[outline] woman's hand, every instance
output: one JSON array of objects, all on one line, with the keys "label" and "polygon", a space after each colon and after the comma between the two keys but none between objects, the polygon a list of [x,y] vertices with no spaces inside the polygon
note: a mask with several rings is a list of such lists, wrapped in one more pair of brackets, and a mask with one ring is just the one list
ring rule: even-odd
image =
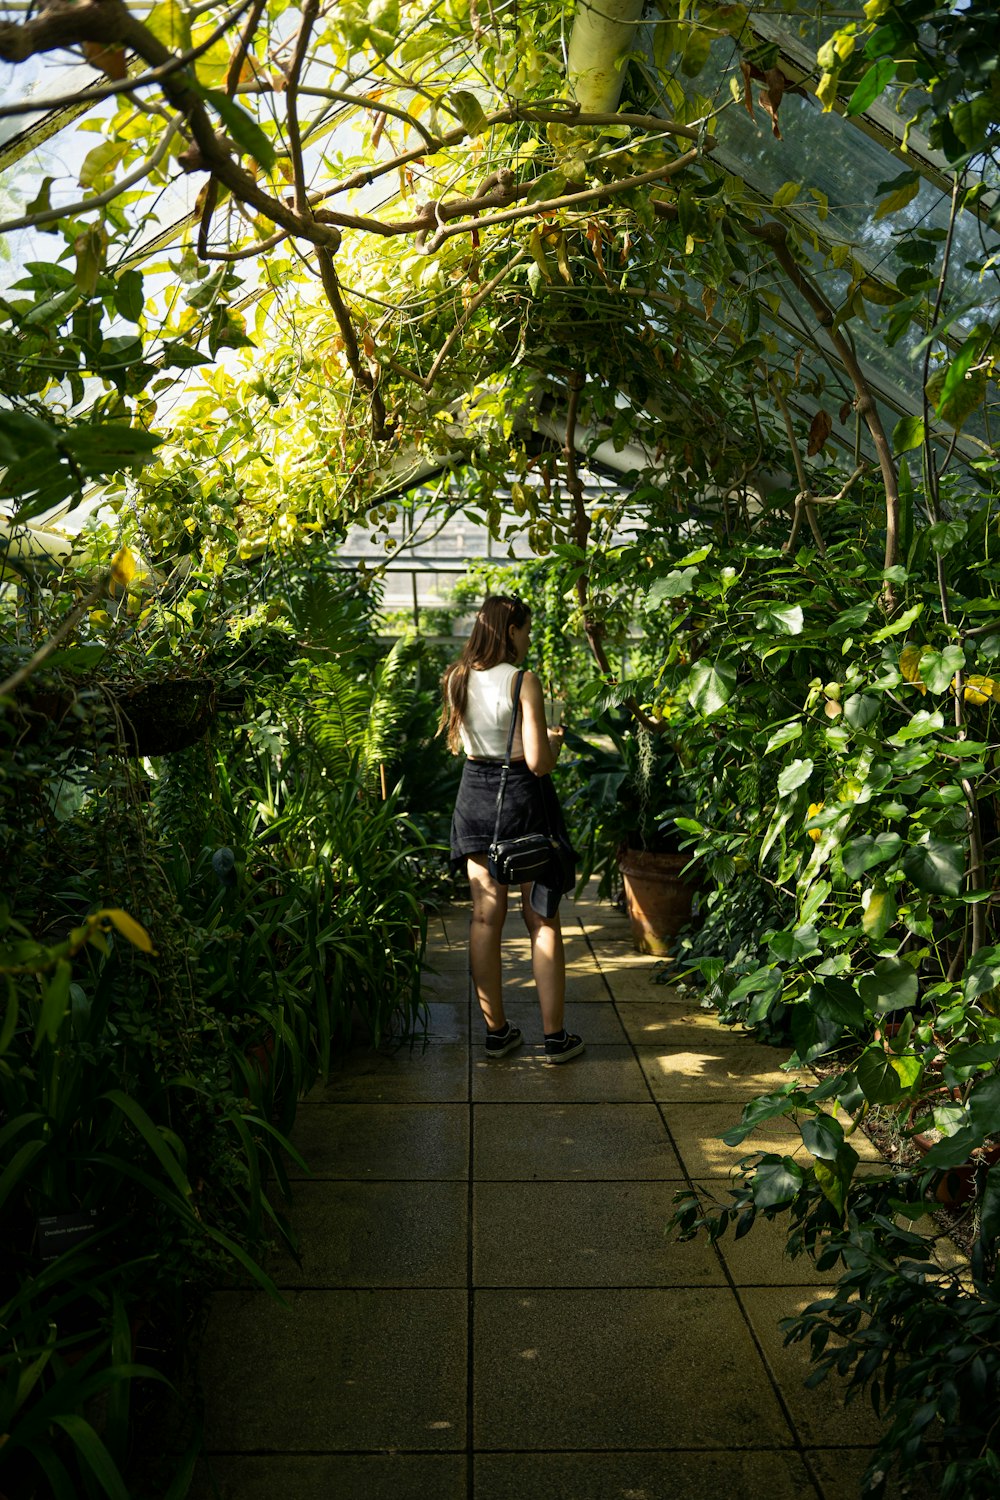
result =
[{"label": "woman's hand", "polygon": [[547,728],[547,736],[550,750],[555,758],[557,759],[563,747],[564,740],[562,727]]}]

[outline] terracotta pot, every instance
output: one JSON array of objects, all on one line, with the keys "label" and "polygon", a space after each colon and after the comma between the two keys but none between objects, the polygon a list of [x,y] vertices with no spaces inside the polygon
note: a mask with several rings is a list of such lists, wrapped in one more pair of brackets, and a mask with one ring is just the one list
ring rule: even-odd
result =
[{"label": "terracotta pot", "polygon": [[618,856],[623,880],[634,945],[637,951],[663,956],[670,952],[673,939],[690,920],[695,886],[680,875],[689,861],[686,855],[635,850],[623,847]]},{"label": "terracotta pot", "polygon": [[[1000,1159],[1000,1141],[992,1140],[983,1144],[968,1161],[958,1166],[941,1171],[934,1181],[930,1193],[939,1204],[956,1208],[966,1203],[977,1194],[977,1175],[981,1167],[991,1166]],[[924,1157],[937,1142],[934,1137],[923,1132],[913,1132],[909,1138]],[[919,1114],[919,1106],[911,1112],[911,1120]],[[949,1091],[952,1097],[959,1097],[960,1090]]]}]

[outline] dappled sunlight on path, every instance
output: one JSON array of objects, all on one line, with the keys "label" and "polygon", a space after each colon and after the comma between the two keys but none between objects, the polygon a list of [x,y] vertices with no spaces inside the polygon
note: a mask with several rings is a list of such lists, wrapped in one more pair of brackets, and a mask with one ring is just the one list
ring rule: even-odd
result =
[{"label": "dappled sunlight on path", "polygon": [[507,1013],[526,1033],[521,1051],[487,1064],[465,965],[467,911],[453,907],[431,925],[428,1038],[386,1053],[355,1052],[301,1109],[294,1139],[314,1174],[297,1182],[293,1216],[302,1244],[301,1266],[286,1258],[273,1268],[285,1307],[246,1287],[216,1294],[203,1361],[208,1455],[197,1500],[212,1494],[208,1463],[222,1500],[695,1500],[725,1491],[727,1500],[852,1500],[879,1427],[862,1402],[845,1410],[834,1387],[805,1391],[806,1357],[799,1346],[785,1350],[776,1322],[816,1295],[824,1280],[808,1262],[787,1259],[778,1227],[761,1224],[743,1241],[681,1243],[665,1234],[675,1192],[686,1186],[724,1196],[728,1176],[747,1149],[802,1150],[793,1127],[776,1121],[736,1151],[719,1140],[749,1097],[783,1083],[782,1054],[721,1028],[687,995],[651,982],[655,961],[632,953],[624,918],[590,900],[567,905],[568,1021],[588,1042],[585,1055],[563,1068],[546,1067],[525,939],[508,944]]}]

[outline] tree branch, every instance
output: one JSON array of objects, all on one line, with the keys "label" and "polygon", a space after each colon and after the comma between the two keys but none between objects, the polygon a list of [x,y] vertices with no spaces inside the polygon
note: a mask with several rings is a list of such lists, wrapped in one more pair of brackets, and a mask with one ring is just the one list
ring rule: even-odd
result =
[{"label": "tree branch", "polygon": [[286,97],[286,117],[289,149],[292,165],[296,213],[303,217],[311,217],[312,213],[307,194],[301,135],[299,124],[297,97],[301,72],[304,64],[306,50],[319,9],[319,0],[305,0],[302,10],[300,24],[287,80]]},{"label": "tree branch", "polygon": [[[796,262],[788,242],[788,233],[783,225],[773,222],[757,227],[747,225],[749,234],[770,246],[783,270],[812,309],[833,344],[855,389],[858,409],[870,432],[877,455],[886,493],[886,536],[884,566],[887,570],[897,564],[899,547],[899,501],[898,478],[890,444],[883,427],[874,396],[849,341],[835,325],[834,312],[809,276]],[[895,588],[887,582],[884,593],[887,606],[892,611],[896,606]]]}]

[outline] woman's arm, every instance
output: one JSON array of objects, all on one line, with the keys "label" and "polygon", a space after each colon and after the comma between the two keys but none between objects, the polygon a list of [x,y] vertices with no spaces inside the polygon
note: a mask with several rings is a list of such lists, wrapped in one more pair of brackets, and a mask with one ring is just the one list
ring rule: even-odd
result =
[{"label": "woman's arm", "polygon": [[555,766],[563,742],[561,729],[547,729],[545,720],[544,703],[541,684],[535,673],[526,670],[523,678],[520,697],[522,713],[522,736],[526,762],[530,770],[539,777],[549,774]]}]

